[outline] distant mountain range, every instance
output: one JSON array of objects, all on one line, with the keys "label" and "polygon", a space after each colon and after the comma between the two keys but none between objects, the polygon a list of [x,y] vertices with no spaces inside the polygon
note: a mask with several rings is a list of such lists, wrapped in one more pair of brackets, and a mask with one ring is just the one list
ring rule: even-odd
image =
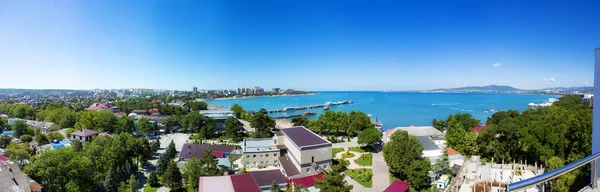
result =
[{"label": "distant mountain range", "polygon": [[556,87],[541,89],[525,90],[527,89],[519,89],[511,86],[497,85],[490,85],[486,86],[473,86],[454,88],[437,89],[429,90],[425,92],[510,92],[514,93],[516,92],[521,93],[544,92],[548,90],[564,92],[581,91],[593,91],[593,87],[588,86],[580,87]]},{"label": "distant mountain range", "polygon": [[542,89],[545,90],[550,90],[567,91],[593,91],[593,87],[589,86],[583,86],[581,87],[557,87]]}]

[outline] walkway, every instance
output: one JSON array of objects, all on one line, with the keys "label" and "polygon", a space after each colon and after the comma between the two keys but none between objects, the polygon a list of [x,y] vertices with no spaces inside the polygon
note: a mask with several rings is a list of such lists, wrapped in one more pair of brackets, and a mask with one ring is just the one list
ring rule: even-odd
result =
[{"label": "walkway", "polygon": [[368,154],[368,152],[361,153],[361,152],[350,151],[351,154],[352,152],[355,156],[351,158],[343,158],[342,155],[349,149],[345,148],[344,147],[344,151],[336,153],[334,158],[337,159],[344,159],[349,161],[349,165],[346,167],[349,169],[353,169],[366,168],[370,169],[373,167],[371,166],[362,166],[355,163],[355,160],[359,158],[364,154]]},{"label": "walkway", "polygon": [[360,146],[357,142],[357,137],[353,137],[350,142],[346,142],[332,143],[332,148],[343,148],[356,147]]},{"label": "walkway", "polygon": [[375,153],[373,153],[373,185],[372,189],[375,191],[384,191],[390,184],[389,179],[390,177],[389,168],[387,164],[384,159],[383,154],[380,150],[379,152]]}]

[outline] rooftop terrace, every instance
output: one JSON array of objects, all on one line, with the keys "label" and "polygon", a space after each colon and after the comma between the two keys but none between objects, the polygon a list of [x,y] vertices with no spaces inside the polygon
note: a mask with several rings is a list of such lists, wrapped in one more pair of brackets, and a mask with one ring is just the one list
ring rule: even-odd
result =
[{"label": "rooftop terrace", "polygon": [[245,139],[243,145],[243,152],[256,152],[271,151],[275,151],[279,150],[275,144],[272,138],[260,138],[256,139]]}]

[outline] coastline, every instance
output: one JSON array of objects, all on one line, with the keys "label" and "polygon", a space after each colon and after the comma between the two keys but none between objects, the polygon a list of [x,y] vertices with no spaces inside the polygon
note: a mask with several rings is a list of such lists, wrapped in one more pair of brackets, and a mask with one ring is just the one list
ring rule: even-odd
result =
[{"label": "coastline", "polygon": [[298,94],[280,95],[271,95],[251,96],[246,96],[235,98],[237,97],[228,97],[212,99],[213,100],[227,100],[244,99],[254,98],[267,97],[279,97],[296,96],[303,96],[307,95],[312,96],[317,94],[315,93],[309,93],[305,94]]}]

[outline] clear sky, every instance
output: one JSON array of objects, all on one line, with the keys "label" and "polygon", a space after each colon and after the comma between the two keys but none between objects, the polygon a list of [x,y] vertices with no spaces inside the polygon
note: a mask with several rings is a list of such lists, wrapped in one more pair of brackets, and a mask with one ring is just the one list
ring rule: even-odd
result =
[{"label": "clear sky", "polygon": [[593,82],[593,49],[600,46],[600,0],[533,1],[492,0],[475,0],[453,1],[446,0],[358,1],[345,0],[327,1],[265,1],[261,0],[143,1],[36,1],[0,0],[0,88],[54,88],[77,89],[108,88],[151,88],[189,90],[195,85],[201,89],[233,89],[237,87],[292,88],[306,90],[407,90],[497,84],[529,89],[562,86],[590,86]]}]

